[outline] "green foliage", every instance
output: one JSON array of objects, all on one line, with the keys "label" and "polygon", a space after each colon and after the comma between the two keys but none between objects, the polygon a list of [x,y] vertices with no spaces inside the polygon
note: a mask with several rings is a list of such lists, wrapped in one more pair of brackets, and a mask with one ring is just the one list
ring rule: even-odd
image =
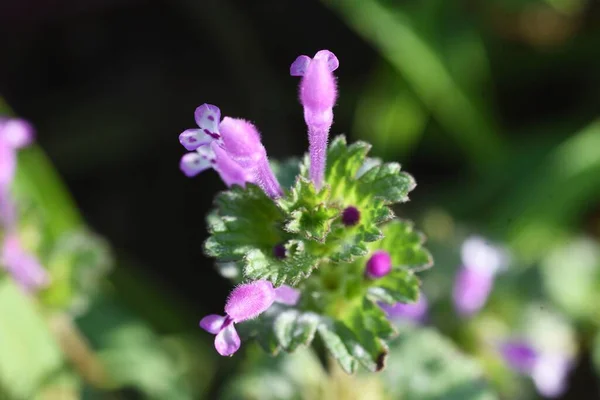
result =
[{"label": "green foliage", "polygon": [[394,220],[384,226],[383,229],[384,238],[376,245],[378,249],[384,250],[390,254],[393,266],[416,270],[420,270],[428,268],[434,263],[431,254],[423,246],[425,239],[423,234],[414,230],[413,225],[410,221],[398,220]]},{"label": "green foliage", "polygon": [[484,379],[483,372],[475,362],[459,352],[451,342],[443,337],[435,330],[419,328],[407,328],[395,341],[390,344],[390,355],[387,368],[382,375],[393,398],[400,398],[408,400],[490,400],[498,398],[490,390]]},{"label": "green foliage", "polygon": [[33,299],[29,297],[9,279],[0,279],[0,313],[2,320],[0,331],[0,386],[10,398],[19,399],[31,398],[46,379],[59,370],[65,361],[58,344],[52,334],[41,310]]}]

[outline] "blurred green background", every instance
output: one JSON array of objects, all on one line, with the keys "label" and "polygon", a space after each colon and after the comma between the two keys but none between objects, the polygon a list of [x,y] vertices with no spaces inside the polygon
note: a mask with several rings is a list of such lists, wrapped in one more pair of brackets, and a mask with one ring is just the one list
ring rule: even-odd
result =
[{"label": "blurred green background", "polygon": [[[501,399],[537,398],[528,380],[508,372],[481,343],[484,339],[531,322],[530,309],[550,310],[568,330],[578,354],[565,399],[600,398],[598,371],[600,364],[600,55],[600,3],[595,0],[331,0],[294,2],[282,0],[57,0],[5,0],[0,3],[0,93],[8,106],[0,107],[34,123],[39,147],[22,151],[15,191],[23,210],[23,229],[31,231],[43,262],[54,271],[69,271],[70,283],[43,295],[41,306],[27,299],[4,280],[0,289],[0,397],[57,399],[346,398],[485,398],[461,392],[396,392],[389,387],[401,384],[392,361],[385,378],[346,378],[332,367],[328,376],[312,353],[300,353],[272,365],[250,347],[233,358],[218,358],[211,346],[212,337],[196,327],[204,314],[221,312],[229,287],[201,252],[207,234],[203,219],[222,184],[213,172],[188,180],[177,168],[182,149],[176,135],[193,125],[193,109],[206,101],[219,106],[224,114],[247,118],[258,125],[270,157],[278,159],[302,154],[308,147],[301,107],[297,99],[297,80],[287,74],[295,56],[329,48],[339,59],[339,96],[332,133],[372,142],[374,155],[403,165],[418,181],[410,203],[396,210],[398,216],[412,218],[427,235],[436,264],[424,277],[424,289],[433,302],[430,324],[448,338],[430,339],[446,351],[457,347],[469,354],[463,376],[481,376]],[[510,269],[501,277],[485,311],[471,321],[457,321],[452,312],[450,292],[461,240],[476,232],[504,245],[513,253]],[[77,271],[109,269],[110,273],[90,288]],[[418,358],[406,343],[398,343],[398,365]],[[426,330],[405,338],[417,348],[433,333]],[[441,382],[449,377],[444,368],[421,379]],[[314,372],[312,376],[293,375],[295,362]],[[86,305],[73,311],[75,298]]]}]

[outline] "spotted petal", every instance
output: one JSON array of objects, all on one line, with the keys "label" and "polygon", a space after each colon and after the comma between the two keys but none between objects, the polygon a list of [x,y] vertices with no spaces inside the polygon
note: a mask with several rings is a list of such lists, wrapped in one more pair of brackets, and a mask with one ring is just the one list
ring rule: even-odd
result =
[{"label": "spotted petal", "polygon": [[195,119],[197,124],[204,133],[209,136],[216,140],[220,140],[219,126],[221,113],[219,108],[213,105],[207,104],[203,104],[195,109]]},{"label": "spotted petal", "polygon": [[212,314],[207,316],[206,316],[201,320],[199,324],[201,328],[210,333],[214,334],[218,334],[223,326],[224,322],[225,322],[227,317],[218,315]]},{"label": "spotted petal", "polygon": [[227,326],[220,331],[215,338],[215,347],[218,353],[223,356],[229,356],[235,353],[239,349],[241,342],[240,338],[234,326],[233,322],[230,322]]},{"label": "spotted petal", "polygon": [[336,70],[339,66],[339,61],[335,54],[331,52],[328,50],[322,50],[318,52],[315,55],[314,59],[324,59],[327,61],[327,65],[330,71],[332,72]]},{"label": "spotted petal", "polygon": [[200,147],[208,144],[215,139],[206,134],[200,129],[188,129],[179,135],[179,140],[182,145],[189,151],[193,151]]},{"label": "spotted petal", "polygon": [[189,177],[192,177],[205,170],[211,167],[213,161],[208,155],[197,152],[192,152],[184,155],[181,159],[180,164],[180,168],[185,175]]}]

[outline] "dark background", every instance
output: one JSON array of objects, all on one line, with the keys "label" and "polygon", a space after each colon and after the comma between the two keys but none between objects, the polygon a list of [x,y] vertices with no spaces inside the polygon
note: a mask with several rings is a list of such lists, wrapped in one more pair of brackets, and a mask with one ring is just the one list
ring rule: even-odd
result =
[{"label": "dark background", "polygon": [[[269,156],[279,158],[304,153],[307,143],[302,111],[297,99],[297,79],[289,76],[288,67],[298,54],[313,54],[320,49],[331,49],[341,61],[338,75],[340,92],[333,132],[353,135],[353,115],[371,73],[383,62],[377,51],[347,25],[341,17],[318,1],[246,0],[171,1],[119,0],[0,0],[0,92],[19,115],[35,123],[39,141],[66,182],[88,223],[109,240],[116,250],[126,269],[138,264],[168,291],[184,299],[198,315],[219,311],[230,285],[213,270],[211,261],[203,257],[201,245],[206,236],[204,218],[215,192],[224,187],[212,170],[190,180],[178,171],[178,160],[185,151],[176,140],[179,132],[194,126],[193,110],[205,101],[219,106],[223,114],[250,119],[260,128]],[[523,10],[509,1],[459,1],[460,21],[468,21],[483,32],[493,80],[477,89],[478,95],[495,105],[493,117],[507,139],[532,143],[559,142],[597,116],[600,109],[600,61],[599,1],[589,1],[575,22],[537,36],[522,29]],[[411,198],[414,205],[435,202],[434,187],[466,179],[471,168],[433,117],[429,119],[421,141],[399,161],[420,183]],[[597,204],[591,204],[580,226],[589,228],[591,216],[597,215]],[[458,16],[437,16],[451,29]],[[477,210],[465,219],[485,218],[485,210]],[[397,1],[409,7],[418,0]]]}]

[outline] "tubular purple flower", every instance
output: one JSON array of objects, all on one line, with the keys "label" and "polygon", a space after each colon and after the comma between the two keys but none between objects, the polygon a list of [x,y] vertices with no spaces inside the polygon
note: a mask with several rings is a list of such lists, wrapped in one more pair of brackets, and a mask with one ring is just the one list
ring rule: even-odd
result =
[{"label": "tubular purple flower", "polygon": [[379,305],[386,313],[390,319],[396,319],[410,321],[414,323],[422,323],[425,318],[426,318],[428,309],[428,302],[426,296],[421,292],[416,303],[401,303],[399,302],[393,305],[389,305],[384,303],[379,303]]},{"label": "tubular purple flower", "polygon": [[376,250],[372,255],[367,262],[365,272],[366,276],[372,279],[380,278],[386,275],[391,271],[392,263],[390,255],[386,252],[382,250]]},{"label": "tubular purple flower", "polygon": [[28,253],[22,248],[19,240],[15,234],[7,234],[3,242],[2,250],[0,254],[0,262],[13,278],[25,291],[30,292],[34,291],[45,286],[49,283],[49,277],[45,269],[41,266],[36,258],[32,255]]},{"label": "tubular purple flower", "polygon": [[249,122],[242,119],[237,119],[225,117],[219,126],[224,144],[224,149],[231,158],[243,168],[249,171],[253,177],[253,181],[260,186],[267,195],[274,199],[282,196],[283,192],[268,162],[266,151],[261,142],[260,135],[255,126]]},{"label": "tubular purple flower", "polygon": [[506,263],[507,257],[503,250],[489,244],[482,238],[478,237],[469,237],[463,244],[461,250],[461,256],[463,264],[456,277],[453,290],[453,299],[455,308],[459,314],[465,317],[471,316],[477,313],[485,304],[491,292],[496,274]]},{"label": "tubular purple flower", "polygon": [[315,54],[313,59],[304,55],[299,56],[291,65],[290,70],[291,76],[301,76],[300,89],[300,101],[304,108],[304,118],[308,127],[310,162],[310,178],[318,189],[323,183],[326,160],[326,153],[329,131],[333,122],[333,110],[337,97],[337,87],[335,77],[333,73],[339,66],[339,61],[333,53],[327,50],[321,50]]},{"label": "tubular purple flower", "polygon": [[189,129],[180,134],[179,139],[181,144],[188,150],[193,151],[181,157],[180,168],[186,176],[191,177],[211,167],[218,172],[228,187],[235,184],[243,186],[247,183],[256,183],[272,198],[277,198],[282,195],[282,191],[270,167],[265,150],[261,142],[259,133],[251,123],[243,120],[226,117],[220,122],[221,113],[218,107],[208,104],[203,104],[196,109],[195,116],[199,129]]},{"label": "tubular purple flower", "polygon": [[230,356],[239,349],[241,342],[234,325],[236,323],[242,322],[256,317],[268,309],[275,301],[289,305],[293,305],[297,303],[300,293],[296,290],[288,286],[282,286],[275,289],[270,281],[263,280],[259,280],[248,284],[244,284],[237,287],[232,291],[225,306],[225,316],[216,315],[212,314],[205,317],[200,321],[200,327],[208,332],[216,335],[215,342],[215,347],[218,353],[223,356]]}]

